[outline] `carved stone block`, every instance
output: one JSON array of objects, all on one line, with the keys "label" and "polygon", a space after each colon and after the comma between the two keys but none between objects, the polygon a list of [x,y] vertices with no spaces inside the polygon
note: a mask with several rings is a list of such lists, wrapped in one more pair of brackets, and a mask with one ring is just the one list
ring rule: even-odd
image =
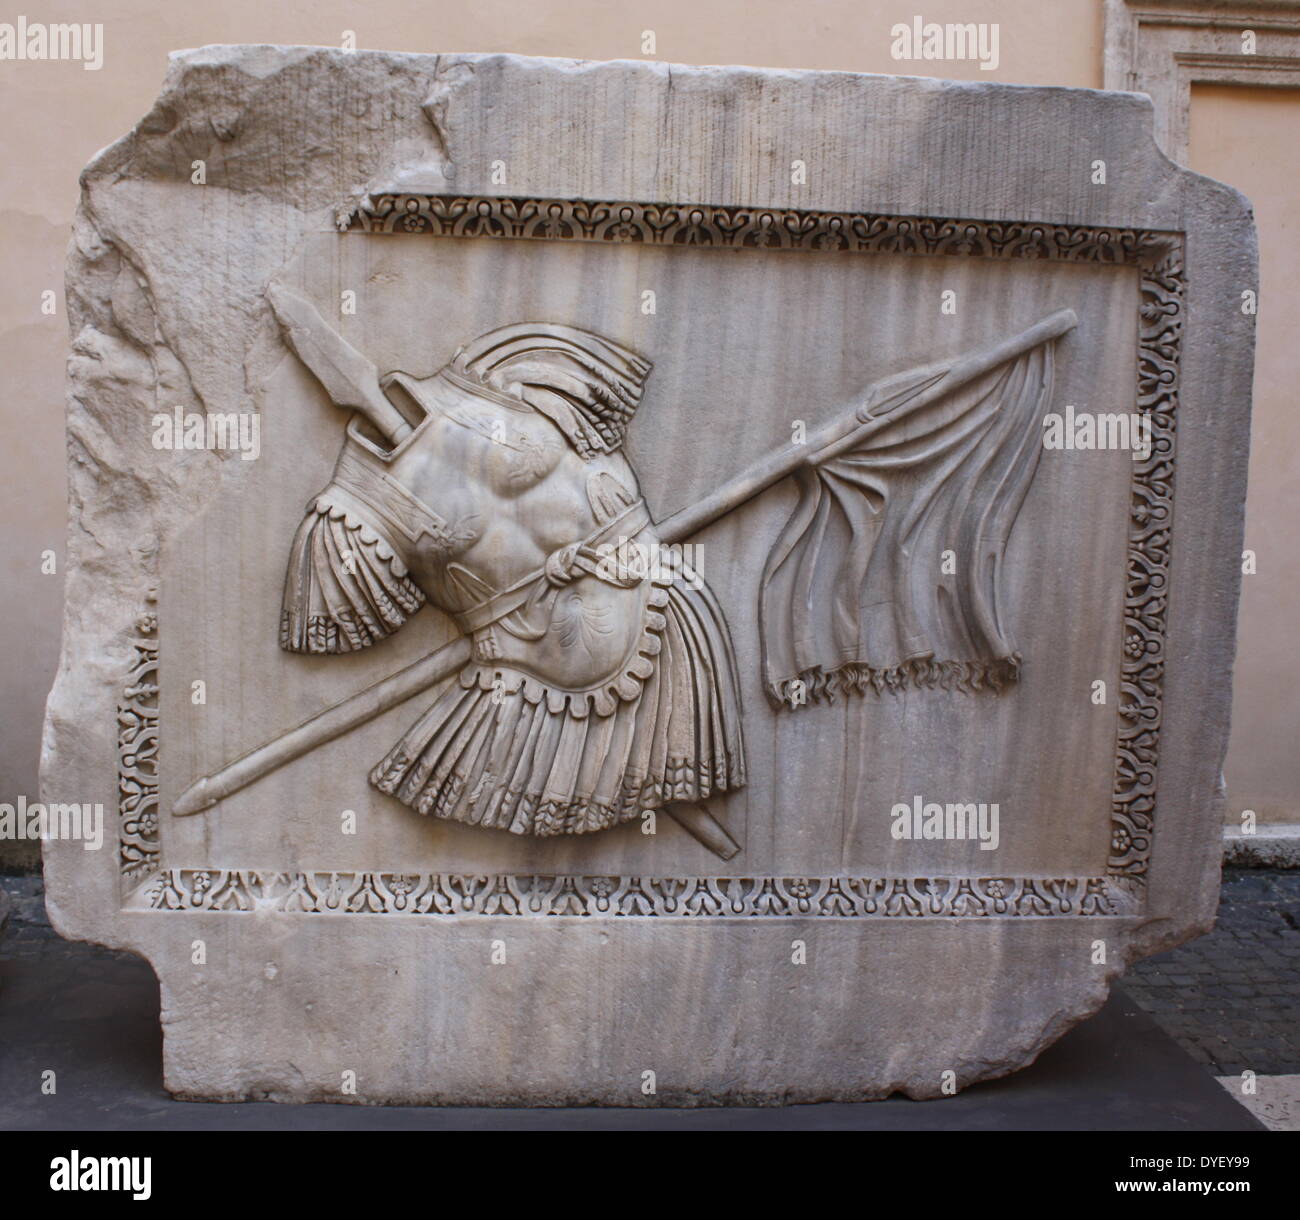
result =
[{"label": "carved stone block", "polygon": [[1100,1004],[1127,962],[1204,932],[1214,916],[1250,401],[1254,235],[1247,201],[1157,153],[1148,102],[1137,95],[749,69],[225,47],[178,54],[154,111],[87,168],[69,263],[71,540],[63,666],[49,701],[42,781],[45,802],[101,802],[116,813],[110,852],[46,843],[47,901],[59,931],[145,954],[161,980],[167,1087],[182,1097],[466,1104],[713,1104],[936,1096],[1019,1068]]}]

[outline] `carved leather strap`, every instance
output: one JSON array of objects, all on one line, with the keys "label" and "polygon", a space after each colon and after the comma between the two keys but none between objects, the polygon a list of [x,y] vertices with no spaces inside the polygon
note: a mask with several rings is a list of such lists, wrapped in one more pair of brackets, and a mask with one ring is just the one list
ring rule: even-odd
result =
[{"label": "carved leather strap", "polygon": [[437,540],[446,536],[448,529],[447,521],[384,471],[376,468],[375,461],[353,448],[350,442],[344,448],[337,463],[331,487],[321,494],[328,499],[338,499],[340,491],[367,506],[372,513],[413,544],[426,534]]},{"label": "carved leather strap", "polygon": [[[524,606],[533,595],[539,584],[550,583],[545,564],[514,584],[453,617],[467,634],[472,634],[489,626]],[[610,576],[595,554],[595,548],[619,536],[633,538],[650,524],[650,515],[643,499],[637,501],[576,545],[575,556],[584,560],[577,565],[585,572],[614,585],[623,582]]]}]

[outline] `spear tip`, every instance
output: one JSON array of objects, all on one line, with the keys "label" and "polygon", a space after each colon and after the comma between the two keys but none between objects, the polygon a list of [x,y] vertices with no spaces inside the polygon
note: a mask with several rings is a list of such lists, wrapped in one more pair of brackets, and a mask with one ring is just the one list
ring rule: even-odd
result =
[{"label": "spear tip", "polygon": [[178,816],[187,816],[204,811],[217,803],[217,798],[208,796],[208,777],[202,777],[181,794],[173,806],[173,815]]}]

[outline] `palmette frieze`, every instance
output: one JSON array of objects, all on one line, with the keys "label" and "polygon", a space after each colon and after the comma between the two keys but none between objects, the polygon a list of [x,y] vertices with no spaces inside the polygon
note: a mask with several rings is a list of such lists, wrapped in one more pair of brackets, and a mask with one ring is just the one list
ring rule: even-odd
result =
[{"label": "palmette frieze", "polygon": [[521,917],[912,918],[1119,916],[1137,914],[1136,890],[1107,878],[641,877],[634,876],[421,874],[354,871],[273,872],[249,870],[166,869],[139,889],[130,903],[132,910],[242,912],[265,910],[304,914]]}]

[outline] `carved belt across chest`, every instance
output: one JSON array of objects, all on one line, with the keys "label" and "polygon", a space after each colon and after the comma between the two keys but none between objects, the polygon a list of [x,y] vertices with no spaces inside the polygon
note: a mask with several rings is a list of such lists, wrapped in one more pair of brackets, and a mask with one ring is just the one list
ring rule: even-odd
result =
[{"label": "carved belt across chest", "polygon": [[596,548],[620,539],[631,540],[650,524],[650,515],[643,499],[639,499],[622,512],[580,541],[553,552],[544,565],[503,590],[454,616],[463,630],[470,635],[487,627],[526,605],[549,587],[560,587],[579,575],[590,575],[616,587],[631,588],[644,578],[610,556],[599,554]]}]

